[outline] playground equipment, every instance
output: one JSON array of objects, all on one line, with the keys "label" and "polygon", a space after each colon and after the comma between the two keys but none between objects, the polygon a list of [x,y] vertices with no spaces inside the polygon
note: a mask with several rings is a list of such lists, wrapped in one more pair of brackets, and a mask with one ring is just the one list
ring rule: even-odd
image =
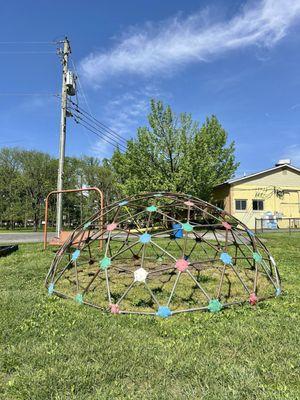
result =
[{"label": "playground equipment", "polygon": [[[155,315],[165,318],[179,313],[199,311],[217,312],[224,308],[238,304],[249,303],[253,305],[262,300],[279,295],[281,291],[279,274],[274,259],[260,239],[241,222],[226,212],[202,200],[182,194],[164,193],[143,194],[124,199],[106,207],[103,211],[104,225],[102,229],[94,229],[101,217],[98,213],[76,229],[56,254],[46,278],[46,285],[49,294],[72,299],[79,304],[85,304],[116,314],[140,314]],[[100,240],[104,242],[102,251],[95,243]]]},{"label": "playground equipment", "polygon": [[[47,196],[45,202],[45,219],[43,239],[44,245],[44,250],[46,249],[48,241],[47,239],[48,221],[48,216],[49,200],[52,195],[62,193],[74,193],[91,191],[95,191],[99,194],[100,200],[100,220],[99,218],[100,229],[102,226],[102,211],[104,207],[104,199],[103,192],[99,188],[95,187],[86,187],[88,188],[72,189],[59,190],[51,191]],[[71,232],[64,231],[60,231],[59,237],[55,237],[49,244],[51,245],[60,246],[69,238]],[[73,244],[77,244],[75,241]],[[100,242],[100,246],[103,244]]]}]

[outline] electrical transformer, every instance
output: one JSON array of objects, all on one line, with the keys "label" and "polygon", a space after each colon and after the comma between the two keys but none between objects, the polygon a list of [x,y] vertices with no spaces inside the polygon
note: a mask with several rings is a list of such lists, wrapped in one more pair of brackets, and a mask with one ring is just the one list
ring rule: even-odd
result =
[{"label": "electrical transformer", "polygon": [[74,96],[76,93],[76,75],[72,71],[68,71],[66,76],[66,80],[67,94],[70,96]]}]

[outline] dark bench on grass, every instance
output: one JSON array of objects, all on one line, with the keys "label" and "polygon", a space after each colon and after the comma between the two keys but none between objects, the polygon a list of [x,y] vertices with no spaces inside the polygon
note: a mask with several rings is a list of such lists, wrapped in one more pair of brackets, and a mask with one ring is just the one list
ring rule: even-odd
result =
[{"label": "dark bench on grass", "polygon": [[9,255],[10,254],[13,252],[18,250],[18,245],[3,245],[5,246],[0,246],[0,257]]}]

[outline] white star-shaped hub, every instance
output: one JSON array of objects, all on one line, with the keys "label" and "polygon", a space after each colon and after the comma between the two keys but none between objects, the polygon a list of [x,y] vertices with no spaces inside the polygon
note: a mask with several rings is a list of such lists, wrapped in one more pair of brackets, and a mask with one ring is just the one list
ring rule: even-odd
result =
[{"label": "white star-shaped hub", "polygon": [[138,268],[135,272],[134,270],[134,281],[137,282],[145,282],[145,281],[147,277],[148,273],[145,269],[141,267],[142,268]]}]

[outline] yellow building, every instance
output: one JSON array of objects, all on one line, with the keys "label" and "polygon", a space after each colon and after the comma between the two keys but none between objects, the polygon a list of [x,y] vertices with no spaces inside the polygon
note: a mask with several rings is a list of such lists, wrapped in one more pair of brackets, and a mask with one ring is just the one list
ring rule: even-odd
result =
[{"label": "yellow building", "polygon": [[240,178],[232,179],[215,187],[214,192],[214,202],[222,208],[243,222],[250,228],[255,228],[255,218],[258,229],[262,226],[265,228],[288,228],[290,223],[292,227],[299,225],[300,221],[288,220],[288,218],[300,218],[300,169],[290,165],[290,160],[280,160],[274,167],[263,171]]}]

